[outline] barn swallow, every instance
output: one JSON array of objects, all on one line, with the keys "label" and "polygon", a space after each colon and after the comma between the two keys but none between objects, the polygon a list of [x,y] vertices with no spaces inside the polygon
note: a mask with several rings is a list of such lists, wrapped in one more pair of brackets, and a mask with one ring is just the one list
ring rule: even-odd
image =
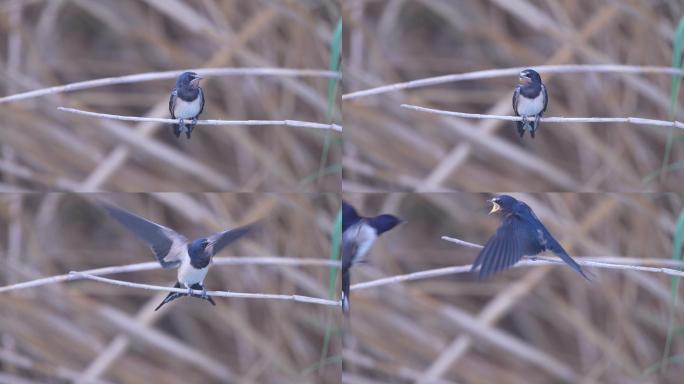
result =
[{"label": "barn swallow", "polygon": [[365,261],[365,257],[375,241],[381,234],[390,230],[403,221],[393,215],[385,214],[373,217],[363,217],[359,215],[353,207],[344,201],[342,201],[342,309],[345,314],[349,313],[350,268],[357,263]]},{"label": "barn swallow", "polygon": [[[546,88],[541,79],[540,74],[531,69],[525,69],[519,73],[519,80],[520,84],[516,86],[512,99],[513,109],[516,116],[522,116],[523,120],[517,122],[517,129],[522,139],[527,126],[530,130],[531,137],[535,138],[535,133],[539,126],[539,122],[540,118],[547,109],[548,97]],[[531,123],[526,119],[533,116],[535,120]]]},{"label": "barn swallow", "polygon": [[[180,124],[172,124],[173,132],[178,139],[181,133],[185,132],[188,139],[190,139],[192,131],[196,125],[198,116],[202,113],[205,102],[203,91],[198,82],[202,79],[197,73],[191,72],[184,72],[178,78],[176,82],[176,86],[172,91],[169,101],[169,110],[173,119],[180,119]],[[186,125],[183,119],[192,119],[191,123]]]},{"label": "barn swallow", "polygon": [[472,266],[471,271],[475,271],[480,266],[479,278],[484,279],[511,267],[524,256],[534,256],[544,251],[551,251],[559,257],[572,268],[582,275],[585,279],[590,280],[578,263],[574,261],[540,221],[529,206],[525,203],[507,195],[499,195],[488,201],[492,203],[490,214],[496,213],[501,215],[501,224],[493,236],[489,238],[484,247],[480,252]]},{"label": "barn swallow", "polygon": [[[216,304],[211,297],[207,295],[203,282],[211,264],[212,257],[229,244],[243,236],[253,228],[253,224],[217,233],[207,237],[197,239],[191,242],[184,236],[171,229],[145,219],[122,209],[106,204],[99,204],[116,220],[139,238],[150,246],[161,266],[166,269],[178,268],[177,281],[173,288],[184,287],[188,289],[187,293],[172,292],[155,308],[155,312],[165,304],[180,297],[187,296],[199,297],[214,305]],[[192,294],[191,290],[202,290],[202,295]]]}]

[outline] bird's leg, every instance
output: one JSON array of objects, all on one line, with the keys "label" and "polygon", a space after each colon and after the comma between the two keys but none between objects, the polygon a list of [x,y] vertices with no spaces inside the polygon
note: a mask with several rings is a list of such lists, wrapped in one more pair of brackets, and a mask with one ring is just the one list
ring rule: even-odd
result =
[{"label": "bird's leg", "polygon": [[187,294],[191,296],[192,296],[192,288],[189,284],[183,283],[186,288],[187,288],[188,292]]}]

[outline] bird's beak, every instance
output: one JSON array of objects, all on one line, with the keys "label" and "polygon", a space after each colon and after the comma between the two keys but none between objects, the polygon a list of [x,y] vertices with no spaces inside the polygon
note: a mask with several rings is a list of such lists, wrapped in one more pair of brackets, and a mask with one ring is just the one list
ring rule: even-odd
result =
[{"label": "bird's beak", "polygon": [[193,80],[192,79],[190,83],[194,86],[198,86],[199,85],[199,81],[203,78],[199,76],[195,77]]},{"label": "bird's beak", "polygon": [[528,78],[521,76],[519,76],[519,83],[524,84],[528,84],[531,80]]},{"label": "bird's beak", "polygon": [[496,213],[496,212],[501,210],[501,208],[499,204],[493,201],[491,201],[492,205],[492,207],[489,213],[490,214]]}]

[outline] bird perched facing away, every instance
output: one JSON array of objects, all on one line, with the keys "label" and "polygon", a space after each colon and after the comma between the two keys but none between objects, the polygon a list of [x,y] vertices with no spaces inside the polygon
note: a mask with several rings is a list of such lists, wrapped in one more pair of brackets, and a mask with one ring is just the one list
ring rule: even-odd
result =
[{"label": "bird perched facing away", "polygon": [[[173,132],[178,139],[183,131],[189,140],[192,132],[196,124],[198,116],[202,113],[205,103],[203,91],[198,82],[202,79],[197,73],[191,72],[184,72],[178,78],[176,82],[176,86],[172,91],[169,102],[169,110],[173,119],[180,119],[180,124],[172,124]],[[193,121],[189,124],[185,124],[184,119],[190,119]]]},{"label": "bird perched facing away", "polygon": [[[215,306],[215,303],[211,297],[207,295],[203,282],[210,266],[212,261],[212,257],[228,245],[246,234],[255,225],[249,225],[217,233],[205,238],[200,238],[191,242],[184,236],[171,229],[155,223],[117,207],[102,203],[99,205],[121,224],[150,246],[162,268],[178,268],[177,281],[173,288],[184,287],[188,289],[188,293],[171,292],[154,310],[160,309],[163,305],[180,297],[189,296],[201,298]],[[202,290],[202,295],[192,294],[191,290]]]},{"label": "bird perched facing away", "polygon": [[488,201],[492,203],[490,214],[497,213],[501,215],[501,224],[493,236],[489,238],[484,247],[480,252],[472,266],[471,271],[475,271],[479,267],[479,278],[484,279],[511,267],[524,256],[534,256],[544,251],[550,251],[559,256],[562,260],[586,279],[590,280],[577,262],[573,260],[540,221],[528,205],[508,195],[499,195]]},{"label": "bird perched facing away", "polygon": [[365,261],[365,257],[378,236],[392,229],[403,221],[392,215],[386,214],[373,217],[363,217],[359,215],[353,207],[344,201],[342,201],[342,309],[345,314],[349,313],[350,268],[357,263]]},{"label": "bird perched facing away", "polygon": [[[519,73],[519,80],[520,84],[516,86],[513,96],[512,102],[514,111],[516,116],[521,116],[524,120],[517,122],[517,131],[522,139],[527,126],[530,130],[530,134],[533,139],[535,137],[535,133],[539,126],[539,119],[547,109],[548,99],[547,90],[541,79],[540,74],[531,69],[525,69]],[[526,119],[532,116],[535,120],[531,123]]]}]

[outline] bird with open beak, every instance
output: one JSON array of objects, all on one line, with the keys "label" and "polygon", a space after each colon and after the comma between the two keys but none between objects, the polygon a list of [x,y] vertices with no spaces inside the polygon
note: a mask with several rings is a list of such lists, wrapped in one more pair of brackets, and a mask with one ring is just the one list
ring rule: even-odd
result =
[{"label": "bird with open beak", "polygon": [[524,256],[534,256],[544,251],[551,251],[586,279],[590,280],[578,263],[570,257],[560,244],[550,233],[537,217],[529,206],[525,203],[507,195],[499,195],[488,201],[493,205],[490,214],[500,215],[501,223],[494,235],[490,237],[474,262],[471,271],[476,271],[479,267],[479,278],[484,279],[513,266]]},{"label": "bird with open beak", "polygon": [[[519,85],[516,86],[513,96],[512,102],[515,115],[522,117],[522,121],[517,122],[517,129],[521,139],[527,127],[530,131],[531,138],[535,138],[535,133],[539,126],[540,118],[547,109],[548,99],[547,90],[541,79],[540,74],[531,69],[525,69],[519,73]],[[534,118],[532,122],[528,121],[528,118]]]},{"label": "bird with open beak", "polygon": [[[198,116],[203,112],[205,102],[202,88],[199,85],[199,81],[203,78],[194,72],[184,72],[178,78],[176,82],[176,86],[172,91],[169,102],[169,110],[172,118],[180,120],[178,124],[172,124],[173,132],[177,139],[184,131],[189,140],[196,124]],[[185,124],[184,119],[191,119],[191,124]]]}]

